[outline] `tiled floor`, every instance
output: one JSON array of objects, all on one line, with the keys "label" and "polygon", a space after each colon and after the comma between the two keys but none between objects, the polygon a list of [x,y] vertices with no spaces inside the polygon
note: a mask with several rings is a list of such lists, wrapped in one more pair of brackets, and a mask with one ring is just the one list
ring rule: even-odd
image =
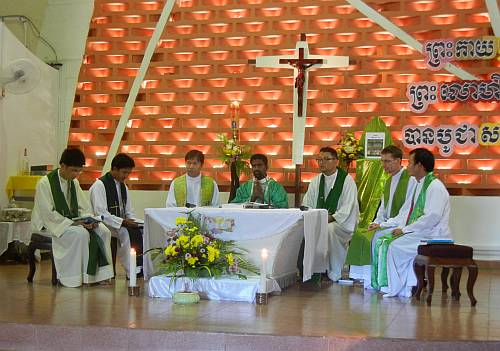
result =
[{"label": "tiled floor", "polygon": [[[121,273],[112,285],[81,288],[52,287],[50,283],[50,261],[44,261],[38,269],[34,284],[26,284],[27,265],[0,265],[0,293],[1,299],[0,322],[39,324],[66,326],[104,326],[143,329],[293,336],[311,336],[435,340],[500,340],[500,271],[481,269],[475,289],[478,305],[472,309],[463,286],[461,302],[454,302],[448,297],[442,298],[439,282],[430,308],[422,302],[397,299],[384,299],[378,294],[364,290],[360,287],[339,286],[335,284],[319,289],[313,286],[296,285],[286,290],[279,296],[273,296],[266,306],[232,302],[202,301],[198,304],[186,306],[175,305],[169,300],[128,296],[124,277]],[[467,272],[463,272],[462,283],[466,280]]]}]

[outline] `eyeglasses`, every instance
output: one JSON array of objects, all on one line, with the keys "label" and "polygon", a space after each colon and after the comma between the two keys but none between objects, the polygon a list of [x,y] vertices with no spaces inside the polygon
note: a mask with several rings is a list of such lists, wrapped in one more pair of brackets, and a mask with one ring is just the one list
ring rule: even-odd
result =
[{"label": "eyeglasses", "polygon": [[332,160],[336,160],[337,159],[332,157],[330,158],[317,158],[315,159],[318,163],[330,161]]},{"label": "eyeglasses", "polygon": [[385,164],[393,162],[397,160],[398,159],[382,159],[381,162]]}]

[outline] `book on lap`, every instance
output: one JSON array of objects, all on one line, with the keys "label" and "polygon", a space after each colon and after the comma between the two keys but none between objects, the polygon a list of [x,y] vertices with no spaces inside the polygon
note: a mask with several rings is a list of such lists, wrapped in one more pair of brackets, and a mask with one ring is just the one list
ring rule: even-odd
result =
[{"label": "book on lap", "polygon": [[100,216],[83,216],[81,217],[75,217],[71,219],[74,221],[81,221],[85,223],[86,224],[90,224],[102,222],[102,217]]}]

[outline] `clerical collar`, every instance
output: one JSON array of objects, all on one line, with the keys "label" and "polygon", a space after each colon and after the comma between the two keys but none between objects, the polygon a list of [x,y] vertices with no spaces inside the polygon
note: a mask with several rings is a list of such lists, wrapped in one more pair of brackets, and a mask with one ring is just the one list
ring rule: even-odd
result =
[{"label": "clerical collar", "polygon": [[187,178],[188,178],[193,181],[201,180],[201,173],[197,176],[196,177],[192,177],[190,176],[186,173]]},{"label": "clerical collar", "polygon": [[270,177],[266,177],[264,178],[263,178],[259,180],[255,178],[254,177],[254,182],[257,181],[261,183],[262,184],[264,184],[268,182],[269,178]]},{"label": "clerical collar", "polygon": [[339,170],[335,170],[335,172],[330,175],[327,175],[323,173],[323,174],[326,178],[330,178],[334,176],[336,176],[336,175],[338,171]]}]

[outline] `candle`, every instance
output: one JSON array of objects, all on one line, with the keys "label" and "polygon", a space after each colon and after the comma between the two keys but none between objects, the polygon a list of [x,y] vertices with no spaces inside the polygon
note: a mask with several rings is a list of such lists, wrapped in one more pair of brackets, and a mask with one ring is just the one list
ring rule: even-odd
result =
[{"label": "candle", "polygon": [[136,268],[136,253],[135,249],[131,248],[130,252],[129,267],[129,286],[131,287],[135,287],[136,285],[136,273],[137,275]]},{"label": "candle", "polygon": [[231,126],[233,133],[233,139],[239,139],[238,131],[239,125],[239,101],[236,100],[231,102],[230,107]]},{"label": "candle", "polygon": [[260,283],[259,287],[260,293],[266,293],[267,291],[267,277],[266,270],[268,255],[268,250],[264,247],[261,251],[261,262],[260,279]]}]

